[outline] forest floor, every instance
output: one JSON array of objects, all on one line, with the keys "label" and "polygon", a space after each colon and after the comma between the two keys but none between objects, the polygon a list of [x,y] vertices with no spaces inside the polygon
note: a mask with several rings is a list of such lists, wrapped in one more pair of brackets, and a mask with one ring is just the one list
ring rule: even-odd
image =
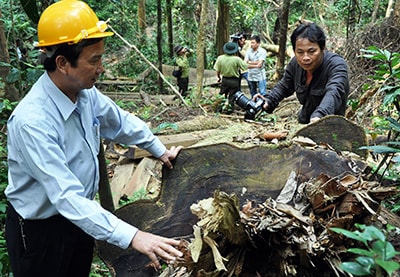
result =
[{"label": "forest floor", "polygon": [[[186,148],[208,146],[223,143],[229,143],[241,148],[270,145],[278,149],[290,144],[298,131],[306,126],[297,122],[297,114],[300,108],[297,98],[293,96],[283,100],[272,114],[263,113],[254,120],[244,120],[244,110],[238,107],[233,114],[225,115],[217,112],[217,103],[219,88],[215,86],[216,76],[214,71],[206,71],[205,76],[206,89],[203,96],[208,101],[202,101],[202,106],[196,107],[186,105],[182,103],[182,99],[172,93],[168,95],[160,95],[153,93],[159,98],[152,98],[151,114],[143,118],[156,135],[163,136],[189,133],[198,138],[196,143]],[[361,33],[351,38],[345,48],[344,55],[349,64],[352,88],[349,98],[357,100],[363,95],[362,87],[367,83],[368,76],[373,75],[371,62],[359,57],[360,45],[375,45],[380,46],[391,45],[398,47],[397,43],[388,43],[387,39],[391,41],[397,41],[398,29],[387,26],[398,26],[389,21],[377,26],[371,26]],[[368,129],[372,127],[371,118],[382,102],[382,95],[375,94],[371,96],[366,103],[355,111],[349,119],[368,133]],[[109,161],[109,170],[113,171],[121,162],[121,157],[106,156]],[[175,85],[175,80],[171,75],[173,66],[162,70],[172,84]],[[268,133],[279,134],[276,139],[266,139]],[[192,68],[189,79],[196,80],[196,71]],[[140,116],[141,105],[139,104],[132,112]],[[399,226],[399,215],[394,215],[395,226]],[[389,28],[396,39],[385,35]],[[337,273],[328,274],[324,268],[324,276],[338,276]],[[396,239],[392,240],[397,250],[400,249]],[[282,276],[282,271],[277,270],[277,275],[264,275],[267,276]],[[245,85],[243,90],[247,97],[250,95]],[[369,154],[367,162],[378,162],[371,159]],[[343,44],[333,49],[343,49]],[[398,53],[398,48],[388,49]],[[115,178],[112,171],[109,176]],[[171,276],[187,276],[185,275],[167,275]],[[338,132],[346,131],[339,128]],[[397,271],[394,276],[400,276]],[[283,247],[276,247],[276,249],[283,249]],[[106,261],[112,263],[111,258]],[[355,214],[351,208],[350,213]],[[337,167],[333,163],[331,167]],[[161,172],[159,167],[157,173]],[[101,89],[102,92],[108,89]],[[191,104],[191,100],[186,103]],[[349,207],[354,208],[351,204]]]},{"label": "forest floor", "polygon": [[[227,115],[219,113],[217,108],[218,104],[214,101],[203,101],[209,104],[198,107],[189,107],[183,104],[181,99],[175,95],[157,95],[158,98],[152,98],[151,114],[144,119],[156,135],[164,136],[189,133],[198,138],[197,142],[187,148],[227,143],[243,148],[258,146],[271,146],[278,148],[289,145],[297,132],[306,126],[297,122],[297,114],[300,108],[297,98],[293,96],[283,100],[272,115],[263,113],[254,120],[244,120],[244,110],[238,107],[233,114]],[[363,34],[353,38],[352,44],[346,50],[346,59],[350,61],[349,66],[351,73],[352,88],[350,98],[359,99],[363,93],[361,88],[372,73],[372,64],[358,57],[360,45],[364,45],[363,39],[373,40],[376,36],[377,43],[381,41],[381,33],[387,30],[386,25],[382,24],[381,28],[376,29],[372,27]],[[363,107],[359,107],[349,119],[367,132],[371,126],[370,115],[375,113],[381,102],[382,95],[372,95],[366,102]],[[219,87],[209,85],[205,91],[204,96],[206,100],[215,99],[219,92]],[[113,170],[122,162],[119,156],[112,160],[109,155],[109,170]],[[206,83],[215,84],[215,72],[208,71],[206,75]],[[171,75],[172,67],[163,72],[175,86],[175,81]],[[192,68],[190,79],[196,80],[196,72]],[[399,217],[394,215],[395,226],[399,226]],[[270,139],[267,134],[279,134],[275,139]],[[249,96],[248,89],[243,87],[244,93]],[[332,129],[332,132],[342,132],[342,129]],[[337,276],[334,272],[330,275],[325,272],[326,276]],[[391,242],[399,241],[397,235]],[[393,276],[400,276],[398,272]],[[368,161],[375,162],[371,160],[369,155]],[[181,276],[179,275],[167,275],[171,276]],[[388,25],[393,26],[389,21]],[[398,31],[393,32],[398,35]],[[332,164],[333,168],[337,164]],[[114,173],[110,173],[111,178]],[[396,248],[400,247],[396,243]],[[190,207],[181,207],[187,209]],[[136,113],[140,116],[140,112]]]},{"label": "forest floor", "polygon": [[[181,102],[181,98],[168,96],[160,96],[159,100],[153,100],[152,114],[145,120],[152,129],[157,135],[164,136],[180,134],[184,135],[189,133],[198,138],[197,142],[187,147],[209,146],[224,143],[231,144],[241,148],[251,148],[255,146],[271,146],[277,148],[290,145],[296,133],[307,125],[297,123],[297,113],[300,108],[297,98],[293,96],[283,100],[273,114],[260,113],[254,120],[247,120],[243,117],[245,113],[243,109],[237,106],[234,113],[229,115],[222,114],[216,111],[216,104],[212,103],[195,108],[185,106]],[[121,157],[117,157],[113,160],[108,156],[108,160],[111,161],[108,165],[110,169],[115,170],[116,167],[121,164]],[[207,88],[207,94],[219,94],[219,88]],[[345,130],[332,129],[332,133],[340,132]],[[161,172],[160,168],[153,169],[147,171]],[[266,135],[276,135],[275,140]],[[242,90],[248,95],[247,87]],[[148,186],[148,191],[154,192],[154,187],[150,190]],[[139,161],[135,161],[137,169]],[[180,207],[183,209],[189,209],[189,207]],[[170,276],[181,276],[179,275],[167,275]],[[160,188],[155,189],[159,192]],[[366,126],[360,126],[361,129]],[[109,176],[113,176],[112,172]],[[196,199],[199,201],[203,199]]]}]

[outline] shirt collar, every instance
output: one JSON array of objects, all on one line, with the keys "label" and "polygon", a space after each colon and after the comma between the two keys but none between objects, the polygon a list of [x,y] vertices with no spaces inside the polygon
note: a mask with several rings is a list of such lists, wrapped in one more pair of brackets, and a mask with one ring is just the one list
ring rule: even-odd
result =
[{"label": "shirt collar", "polygon": [[55,104],[58,109],[60,112],[64,120],[67,120],[76,108],[79,101],[79,95],[78,98],[77,103],[73,103],[54,83],[49,76],[47,72],[45,73],[45,77],[47,80],[47,85],[48,83],[50,89],[46,90],[49,96]]}]

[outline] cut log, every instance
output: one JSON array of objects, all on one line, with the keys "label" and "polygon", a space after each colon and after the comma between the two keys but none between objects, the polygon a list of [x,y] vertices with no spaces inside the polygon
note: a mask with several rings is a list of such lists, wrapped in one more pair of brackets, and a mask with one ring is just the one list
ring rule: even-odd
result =
[{"label": "cut log", "polygon": [[[159,138],[168,149],[172,146],[178,146],[180,145],[185,147],[190,146],[198,142],[199,138],[194,136],[190,134],[175,134],[177,135],[172,135],[158,136]],[[147,151],[142,149],[135,146],[130,147],[135,150],[134,151],[130,153],[126,158],[137,159],[145,157],[149,157],[152,155]]]},{"label": "cut log", "polygon": [[368,153],[366,149],[358,149],[362,146],[367,146],[368,144],[366,135],[363,128],[342,116],[330,115],[322,118],[315,123],[309,124],[296,132],[295,136],[307,137],[319,144],[327,144],[334,148],[337,151],[347,151],[355,153],[366,159]]},{"label": "cut log", "polygon": [[120,205],[119,203],[121,199],[127,199],[128,201],[135,198],[135,193],[140,193],[139,197],[145,195],[151,198],[156,197],[158,194],[161,181],[161,175],[162,165],[160,161],[154,158],[150,158],[144,157],[137,165],[133,162],[125,163],[121,164],[114,169],[114,175],[111,180],[110,187],[114,205],[117,209]]},{"label": "cut log", "polygon": [[[304,149],[295,144],[289,147],[278,149],[273,149],[258,147],[243,149],[227,144],[210,145],[183,149],[174,161],[174,170],[169,170],[163,166],[161,191],[158,198],[152,201],[138,201],[127,205],[114,212],[120,218],[144,231],[150,232],[168,237],[185,238],[192,235],[193,227],[197,220],[190,210],[190,206],[200,200],[213,196],[215,189],[236,194],[241,204],[246,202],[249,198],[256,201],[264,201],[269,197],[275,198],[283,187],[293,170],[297,173],[299,183],[306,181],[323,173],[333,176],[338,176],[344,172],[353,172],[349,165],[349,160],[330,150],[314,150]],[[154,269],[145,267],[149,261],[147,257],[131,249],[123,250],[103,242],[97,242],[100,257],[113,268],[119,277],[138,276],[144,277],[157,275]],[[356,160],[357,168],[362,171],[366,166],[364,162]]]},{"label": "cut log", "polygon": [[136,168],[130,179],[129,183],[124,188],[122,192],[123,195],[127,195],[129,197],[133,196],[135,192],[143,191],[147,192],[148,188],[158,186],[161,182],[160,176],[161,174],[161,162],[156,159],[152,158],[148,158],[144,157],[141,161]]},{"label": "cut log", "polygon": [[129,185],[129,181],[133,173],[135,168],[135,164],[133,163],[126,163],[120,165],[115,168],[113,177],[111,180],[110,185],[112,197],[113,199],[114,207],[119,207],[119,201],[121,198],[125,193],[125,187]]},{"label": "cut log", "polygon": [[[144,102],[143,97],[139,92],[131,92],[109,91],[103,91],[103,93],[115,101],[118,100],[131,101],[135,103],[140,103]],[[177,99],[175,95],[147,95],[149,105],[153,104],[154,105],[159,105],[161,101],[169,105],[176,103],[176,99]]]}]

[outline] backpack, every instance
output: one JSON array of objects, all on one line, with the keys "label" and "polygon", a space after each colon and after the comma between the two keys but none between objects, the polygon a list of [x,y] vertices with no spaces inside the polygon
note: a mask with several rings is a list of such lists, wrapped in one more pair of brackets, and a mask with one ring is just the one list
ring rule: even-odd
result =
[{"label": "backpack", "polygon": [[172,75],[177,78],[180,78],[182,74],[182,72],[179,68],[178,66],[178,70],[177,68],[176,70],[174,65],[174,71],[173,69]]}]

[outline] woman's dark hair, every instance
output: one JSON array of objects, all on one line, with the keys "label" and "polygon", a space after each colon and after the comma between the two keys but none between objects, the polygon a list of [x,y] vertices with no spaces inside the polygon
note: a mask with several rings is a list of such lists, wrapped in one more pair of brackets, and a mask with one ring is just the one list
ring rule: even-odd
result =
[{"label": "woman's dark hair", "polygon": [[324,32],[319,26],[314,23],[312,23],[306,22],[308,23],[303,23],[298,26],[293,32],[290,39],[294,50],[295,50],[296,45],[296,41],[301,38],[305,38],[309,40],[310,42],[318,44],[321,50],[325,49],[326,43],[326,37]]},{"label": "woman's dark hair", "polygon": [[97,38],[93,39],[85,39],[80,42],[76,44],[63,44],[56,46],[44,47],[51,52],[53,47],[57,47],[54,54],[50,58],[43,53],[39,56],[39,60],[43,65],[46,71],[52,72],[56,70],[56,57],[60,55],[65,57],[72,67],[77,67],[77,61],[83,49],[88,46],[92,45],[102,40],[104,38]]}]

